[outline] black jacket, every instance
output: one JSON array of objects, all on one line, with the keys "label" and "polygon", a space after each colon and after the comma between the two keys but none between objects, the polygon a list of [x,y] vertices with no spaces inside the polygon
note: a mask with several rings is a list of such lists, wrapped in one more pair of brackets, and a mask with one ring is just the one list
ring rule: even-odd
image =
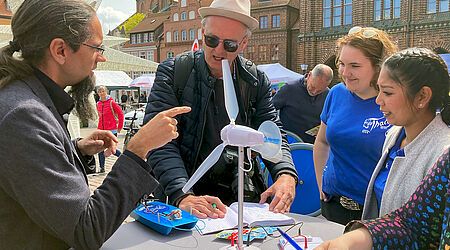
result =
[{"label": "black jacket", "polygon": [[[158,67],[155,80],[149,98],[144,119],[144,124],[160,112],[177,106],[186,105],[192,108],[191,112],[177,117],[179,123],[178,130],[180,134],[178,138],[158,149],[151,151],[148,155],[148,160],[171,203],[184,194],[181,189],[199,165],[198,158],[201,143],[204,139],[205,113],[207,106],[216,78],[210,75],[204,57],[203,50],[194,53],[194,66],[187,80],[180,104],[174,92],[174,58],[170,58],[161,63]],[[249,125],[256,130],[263,121],[272,120],[281,128],[276,111],[272,104],[270,94],[270,82],[264,73],[258,70],[258,80],[247,70],[252,63],[241,57],[237,57],[236,61],[238,70],[241,94],[246,84],[251,88],[257,88],[249,91],[257,91],[256,102],[253,113],[250,117]],[[284,172],[297,176],[287,143],[286,137],[284,135],[282,146],[283,158],[279,163],[275,164],[265,161],[273,179]],[[242,102],[239,109],[242,110]],[[242,113],[248,115],[247,111]]]}]

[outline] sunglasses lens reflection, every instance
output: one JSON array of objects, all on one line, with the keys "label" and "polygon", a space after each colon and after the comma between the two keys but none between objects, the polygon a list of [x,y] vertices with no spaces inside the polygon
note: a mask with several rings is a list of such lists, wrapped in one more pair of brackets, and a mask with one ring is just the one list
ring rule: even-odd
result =
[{"label": "sunglasses lens reflection", "polygon": [[225,50],[229,52],[235,52],[237,50],[238,46],[238,44],[236,42],[230,41],[225,40],[223,43],[224,47]]},{"label": "sunglasses lens reflection", "polygon": [[[233,41],[227,40],[223,40],[223,44],[224,48],[227,52],[234,52],[238,49],[239,45],[238,43]],[[210,36],[205,35],[205,43],[208,47],[215,48],[219,45],[220,41],[221,40],[216,37]]]},{"label": "sunglasses lens reflection", "polygon": [[205,42],[207,46],[213,48],[217,47],[220,42],[221,41],[217,38],[208,36],[205,35]]}]

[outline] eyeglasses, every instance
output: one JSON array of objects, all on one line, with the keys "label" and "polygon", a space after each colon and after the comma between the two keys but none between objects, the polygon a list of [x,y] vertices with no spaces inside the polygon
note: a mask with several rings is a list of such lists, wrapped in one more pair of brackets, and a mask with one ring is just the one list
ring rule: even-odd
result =
[{"label": "eyeglasses", "polygon": [[365,28],[363,31],[363,28],[359,26],[354,26],[356,27],[353,27],[349,30],[348,35],[352,35],[358,33],[362,31],[362,35],[366,38],[371,38],[377,34],[376,30],[369,28]]},{"label": "eyeglasses", "polygon": [[232,40],[224,39],[225,40],[220,39],[215,36],[210,36],[205,34],[204,36],[205,40],[204,38],[205,43],[208,47],[215,48],[219,45],[220,41],[222,41],[224,49],[225,50],[228,52],[235,52],[238,48],[240,44],[241,44],[243,40],[244,42],[245,36],[240,43],[237,42]]},{"label": "eyeglasses", "polygon": [[86,46],[97,50],[99,54],[103,55],[105,50],[105,46],[103,45],[102,45],[99,47],[98,47],[84,43],[81,44]]}]

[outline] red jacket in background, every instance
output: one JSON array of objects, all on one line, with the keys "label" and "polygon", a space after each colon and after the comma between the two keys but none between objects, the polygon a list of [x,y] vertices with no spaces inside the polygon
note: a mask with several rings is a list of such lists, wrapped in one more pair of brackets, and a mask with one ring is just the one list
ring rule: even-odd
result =
[{"label": "red jacket in background", "polygon": [[[100,100],[97,104],[97,109],[99,117],[98,129],[103,130],[109,130],[122,129],[124,124],[124,114],[122,110],[119,105],[115,102],[114,102],[112,98],[108,96],[108,98],[104,101]],[[117,116],[118,120],[118,127],[117,125],[116,118],[115,120],[114,114],[115,114]],[[111,108],[111,103],[112,105],[113,110],[114,108],[114,113]]]}]

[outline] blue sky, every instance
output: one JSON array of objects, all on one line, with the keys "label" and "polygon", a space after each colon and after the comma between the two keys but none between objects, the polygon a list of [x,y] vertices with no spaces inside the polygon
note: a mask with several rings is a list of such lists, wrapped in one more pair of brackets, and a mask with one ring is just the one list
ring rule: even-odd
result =
[{"label": "blue sky", "polygon": [[124,21],[136,11],[136,0],[102,0],[102,2],[98,10],[97,9],[97,14],[99,18],[103,28],[103,32],[106,33],[110,30],[114,29],[118,25]]}]

